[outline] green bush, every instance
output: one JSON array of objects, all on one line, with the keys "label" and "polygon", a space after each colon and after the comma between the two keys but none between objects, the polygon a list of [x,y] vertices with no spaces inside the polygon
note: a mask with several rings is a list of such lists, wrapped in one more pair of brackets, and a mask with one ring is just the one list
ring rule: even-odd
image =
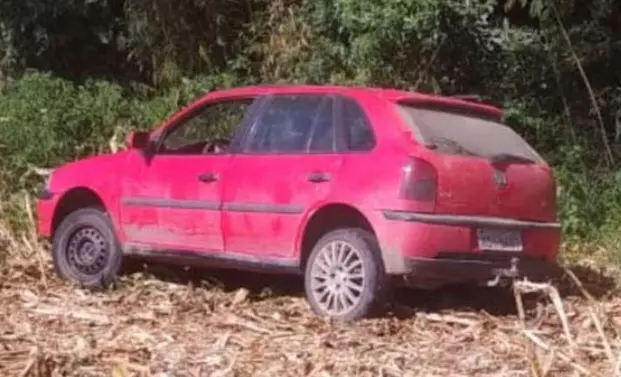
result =
[{"label": "green bush", "polygon": [[20,180],[32,165],[40,167],[52,166],[82,156],[96,153],[108,138],[113,134],[115,126],[123,123],[129,115],[129,107],[123,96],[123,90],[119,86],[103,81],[89,81],[82,85],[75,85],[70,82],[44,74],[37,73],[25,76],[6,87],[0,95],[0,139],[3,158],[0,162],[0,169],[4,183],[11,188],[15,188],[20,184]]}]

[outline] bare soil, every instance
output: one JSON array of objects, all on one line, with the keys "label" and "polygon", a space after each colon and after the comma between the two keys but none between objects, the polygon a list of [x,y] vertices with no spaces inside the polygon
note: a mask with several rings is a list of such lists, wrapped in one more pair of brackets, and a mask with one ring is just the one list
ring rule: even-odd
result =
[{"label": "bare soil", "polygon": [[[81,290],[57,279],[47,259],[41,262],[10,261],[0,268],[0,376],[115,376],[452,376],[571,376],[575,375],[614,376],[621,368],[621,299],[611,282],[588,270],[574,270],[594,297],[591,303],[576,286],[565,281],[559,283],[565,316],[559,314],[545,295],[536,293],[525,298],[525,319],[520,320],[512,290],[457,287],[433,291],[404,290],[397,292],[395,308],[384,317],[353,323],[331,323],[312,314],[303,297],[300,279],[222,271],[192,271],[156,269],[130,271],[114,290],[94,293]],[[567,318],[570,338],[566,337],[561,320]]]}]

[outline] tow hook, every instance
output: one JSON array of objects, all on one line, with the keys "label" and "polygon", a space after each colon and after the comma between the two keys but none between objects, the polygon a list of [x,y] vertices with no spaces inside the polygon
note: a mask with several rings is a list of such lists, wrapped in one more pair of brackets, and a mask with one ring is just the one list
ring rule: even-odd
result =
[{"label": "tow hook", "polygon": [[511,264],[510,268],[500,269],[496,269],[494,278],[486,282],[486,286],[491,287],[495,287],[500,285],[505,286],[508,282],[513,280],[519,276],[518,264],[519,260],[515,257],[511,259],[510,264]]}]

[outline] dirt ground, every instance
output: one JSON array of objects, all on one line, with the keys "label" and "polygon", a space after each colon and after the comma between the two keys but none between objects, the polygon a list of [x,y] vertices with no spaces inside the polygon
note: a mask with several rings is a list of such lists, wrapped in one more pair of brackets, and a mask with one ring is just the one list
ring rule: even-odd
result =
[{"label": "dirt ground", "polygon": [[[219,271],[152,270],[129,273],[114,290],[98,293],[85,292],[58,280],[46,260],[39,263],[9,263],[0,269],[0,376],[115,376],[444,376],[572,376],[577,375],[614,376],[621,368],[621,297],[608,281],[586,270],[575,271],[597,302],[591,304],[574,284],[560,282],[565,317],[559,315],[545,294],[533,294],[525,299],[525,321],[519,320],[512,290],[455,288],[431,292],[410,290],[398,291],[396,307],[384,317],[351,324],[331,323],[312,315],[303,297],[299,279]],[[569,331],[564,330],[561,318],[567,318]]]}]

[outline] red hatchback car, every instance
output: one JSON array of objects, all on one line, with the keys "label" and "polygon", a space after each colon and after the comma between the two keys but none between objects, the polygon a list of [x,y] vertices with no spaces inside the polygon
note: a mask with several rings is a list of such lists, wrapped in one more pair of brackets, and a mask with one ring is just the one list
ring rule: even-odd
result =
[{"label": "red hatchback car", "polygon": [[382,307],[394,282],[424,288],[456,283],[496,283],[520,276],[540,281],[555,266],[561,234],[557,216],[555,184],[551,168],[517,133],[502,123],[502,110],[477,102],[397,90],[325,86],[286,85],[245,87],[211,92],[175,114],[154,131],[131,133],[126,151],[87,158],[58,167],[49,178],[37,206],[39,233],[53,241],[53,259],[58,275],[89,288],[105,287],[117,277],[124,257],[137,256],[232,268],[304,273],[306,296],[315,313],[345,320],[359,319]]}]

